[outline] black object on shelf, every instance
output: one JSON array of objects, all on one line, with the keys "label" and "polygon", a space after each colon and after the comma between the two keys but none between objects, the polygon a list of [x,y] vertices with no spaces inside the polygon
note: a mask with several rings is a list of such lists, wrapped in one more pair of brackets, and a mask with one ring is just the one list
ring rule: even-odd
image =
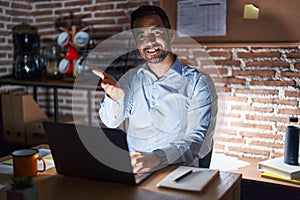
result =
[{"label": "black object on shelf", "polygon": [[284,163],[291,165],[299,165],[298,161],[299,153],[299,138],[300,128],[295,126],[288,126],[286,129],[285,147],[284,150]]}]

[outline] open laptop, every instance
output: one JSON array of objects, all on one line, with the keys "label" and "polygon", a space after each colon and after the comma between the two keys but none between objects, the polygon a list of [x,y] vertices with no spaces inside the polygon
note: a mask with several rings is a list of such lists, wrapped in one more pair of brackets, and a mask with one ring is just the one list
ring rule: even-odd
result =
[{"label": "open laptop", "polygon": [[[134,185],[139,183],[151,174],[150,173],[142,174],[134,174],[132,171],[131,161],[130,159],[126,137],[126,133],[119,129],[113,129],[101,127],[96,127],[81,125],[67,124],[51,122],[43,122],[44,129],[46,134],[56,169],[57,173],[62,175],[100,181]],[[100,159],[95,157],[97,157],[97,153],[100,153]],[[97,151],[96,153],[90,150],[93,149]],[[122,169],[118,169],[122,165]]]}]

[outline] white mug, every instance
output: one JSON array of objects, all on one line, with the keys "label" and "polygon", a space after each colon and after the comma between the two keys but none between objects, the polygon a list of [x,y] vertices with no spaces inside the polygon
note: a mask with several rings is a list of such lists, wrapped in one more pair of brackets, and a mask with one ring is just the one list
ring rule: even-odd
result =
[{"label": "white mug", "polygon": [[60,46],[67,47],[70,43],[70,36],[68,32],[63,32],[61,33],[60,33],[58,37],[57,42]]},{"label": "white mug", "polygon": [[88,43],[89,39],[89,34],[83,31],[80,31],[76,33],[74,38],[74,42],[77,46],[81,47],[85,46]]},{"label": "white mug", "polygon": [[81,64],[82,60],[80,59],[78,59],[75,63],[75,67],[76,71],[82,71],[83,70],[83,66]]},{"label": "white mug", "polygon": [[68,74],[72,72],[73,68],[73,66],[72,61],[70,61],[66,59],[62,59],[59,64],[59,72],[63,74]]}]

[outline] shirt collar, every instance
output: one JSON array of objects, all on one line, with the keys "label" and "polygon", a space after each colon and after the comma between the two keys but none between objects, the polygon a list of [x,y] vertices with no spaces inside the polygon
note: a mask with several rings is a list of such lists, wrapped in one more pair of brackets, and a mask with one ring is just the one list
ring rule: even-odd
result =
[{"label": "shirt collar", "polygon": [[[182,74],[182,63],[181,63],[176,55],[173,56],[175,56],[175,60],[172,66],[168,72],[167,71],[166,75],[172,72],[173,71],[177,72],[178,74]],[[150,69],[147,63],[145,63],[140,67],[141,68],[137,70],[137,74],[138,76],[141,72],[145,73],[149,73],[153,74],[150,71]]]}]

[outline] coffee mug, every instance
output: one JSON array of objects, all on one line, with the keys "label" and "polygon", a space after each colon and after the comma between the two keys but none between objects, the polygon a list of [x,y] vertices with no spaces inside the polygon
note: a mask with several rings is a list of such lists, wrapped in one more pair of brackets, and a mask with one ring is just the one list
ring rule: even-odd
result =
[{"label": "coffee mug", "polygon": [[[38,150],[32,149],[23,149],[21,150],[17,150],[12,152],[11,154],[13,158],[13,170],[14,176],[35,176],[38,172],[42,172],[46,170],[46,162],[44,158],[40,158],[38,155]],[[43,169],[41,170],[38,169],[38,161],[42,161],[43,163]]]},{"label": "coffee mug", "polygon": [[63,74],[68,74],[72,72],[73,70],[73,61],[69,61],[68,59],[62,59],[59,64],[59,72]]},{"label": "coffee mug", "polygon": [[74,42],[77,46],[81,47],[85,46],[88,43],[89,39],[89,34],[83,31],[80,31],[76,33],[74,38]]},{"label": "coffee mug", "polygon": [[80,72],[78,71],[83,71],[84,67],[85,66],[82,66],[81,62],[82,64],[82,59],[78,59],[77,61],[76,59],[75,66],[74,66],[76,70],[76,71]]},{"label": "coffee mug", "polygon": [[58,37],[57,42],[60,46],[66,47],[69,46],[71,38],[70,39],[70,34],[67,32],[63,32],[61,33],[60,33]]}]

